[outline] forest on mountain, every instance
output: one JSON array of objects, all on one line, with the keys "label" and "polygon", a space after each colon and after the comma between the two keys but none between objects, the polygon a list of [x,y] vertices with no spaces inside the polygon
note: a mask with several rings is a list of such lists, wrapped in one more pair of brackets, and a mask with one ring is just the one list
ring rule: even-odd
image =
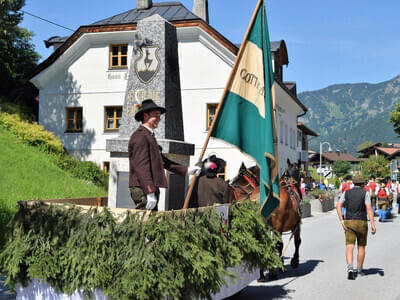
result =
[{"label": "forest on mountain", "polygon": [[305,116],[300,119],[306,126],[319,134],[318,138],[310,139],[309,146],[312,150],[319,151],[319,143],[326,141],[330,143],[333,150],[347,151],[357,157],[357,149],[359,145],[366,141],[386,143],[400,143],[400,139],[395,132],[393,124],[389,122],[390,117],[389,115],[396,107],[400,100],[400,75],[390,80],[375,84],[364,83],[346,84],[338,84],[329,86],[320,90],[300,93],[298,97],[309,110]]}]

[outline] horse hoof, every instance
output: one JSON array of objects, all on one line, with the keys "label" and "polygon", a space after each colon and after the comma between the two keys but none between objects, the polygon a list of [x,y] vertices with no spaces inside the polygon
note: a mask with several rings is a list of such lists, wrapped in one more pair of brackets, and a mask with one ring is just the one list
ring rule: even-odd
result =
[{"label": "horse hoof", "polygon": [[291,263],[292,268],[296,269],[297,268],[299,264],[299,260],[293,260],[292,258]]}]

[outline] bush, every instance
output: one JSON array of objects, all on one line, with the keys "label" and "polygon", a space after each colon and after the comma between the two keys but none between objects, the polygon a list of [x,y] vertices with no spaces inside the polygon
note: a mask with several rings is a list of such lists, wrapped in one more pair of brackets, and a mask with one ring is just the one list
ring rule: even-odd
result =
[{"label": "bush", "polygon": [[339,178],[336,178],[335,181],[335,188],[338,189],[340,188],[340,182]]},{"label": "bush", "polygon": [[33,121],[37,117],[31,113],[27,107],[23,107],[23,106],[12,103],[4,97],[0,96],[0,112],[5,112],[5,113],[18,115],[21,119],[26,120]]},{"label": "bush", "polygon": [[275,245],[282,238],[267,228],[257,204],[248,201],[230,205],[229,230],[222,222],[215,208],[201,210],[189,210],[181,214],[177,212],[145,214],[145,218],[138,213],[127,213],[125,220],[118,223],[107,208],[100,213],[96,208],[85,213],[76,207],[54,205],[49,206],[39,202],[29,205],[25,202],[20,202],[20,207],[11,224],[10,237],[4,251],[0,253],[0,268],[7,273],[6,285],[13,288],[16,283],[28,284],[35,277],[50,284],[59,291],[70,294],[77,290],[85,291],[88,299],[94,288],[99,288],[111,299],[208,299],[225,284],[225,278],[234,276],[226,268],[239,265],[244,261],[248,262],[248,268],[270,268],[276,265],[283,267]]},{"label": "bush", "polygon": [[323,190],[315,189],[314,190],[310,192],[310,196],[312,196],[314,198],[324,200],[333,199],[334,197],[335,196],[331,193]]},{"label": "bush", "polygon": [[0,115],[0,125],[6,129],[19,138],[23,140],[29,144],[37,147],[41,150],[45,152],[59,155],[66,153],[62,143],[54,134],[48,131],[44,130],[43,126],[37,124],[36,122],[32,123],[22,120],[18,114],[12,114],[1,112]]},{"label": "bush", "polygon": [[108,184],[108,175],[103,171],[93,162],[82,162],[75,158],[70,157],[64,148],[62,142],[52,132],[46,131],[43,127],[35,122],[29,122],[21,119],[20,114],[9,114],[0,110],[0,125],[16,136],[32,146],[36,146],[42,151],[51,154],[53,157],[57,166],[66,171],[73,177],[91,182],[98,186],[103,187],[107,190]]},{"label": "bush", "polygon": [[74,177],[94,183],[95,185],[103,187],[107,189],[108,187],[108,174],[99,168],[95,163],[88,161],[80,161],[77,159],[66,155],[56,158],[57,166],[66,171]]}]

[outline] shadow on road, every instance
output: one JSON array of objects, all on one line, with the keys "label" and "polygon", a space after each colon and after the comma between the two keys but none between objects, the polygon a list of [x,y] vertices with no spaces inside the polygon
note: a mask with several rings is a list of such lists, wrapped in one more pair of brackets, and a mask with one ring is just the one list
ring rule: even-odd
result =
[{"label": "shadow on road", "polygon": [[308,274],[312,272],[316,267],[319,263],[324,262],[323,260],[308,260],[304,262],[299,264],[298,268],[294,269],[290,266],[290,264],[284,266],[288,269],[287,270],[286,272],[280,273],[278,275],[278,279],[282,279],[294,277],[300,277]]},{"label": "shadow on road", "polygon": [[245,289],[245,293],[242,291],[237,294],[224,299],[228,300],[257,300],[280,299],[293,299],[288,294],[294,292],[294,290],[290,290],[284,289],[282,286],[277,285],[273,286],[249,286]]},{"label": "shadow on road", "polygon": [[[237,294],[233,296],[225,299],[234,300],[257,300],[280,299],[293,299],[289,294],[293,293],[296,291],[284,288],[289,283],[287,282],[280,285],[270,285],[275,281],[267,281],[265,285],[249,286]],[[289,265],[291,264],[285,265],[287,271],[282,273],[278,273],[278,280],[282,279],[293,278],[289,281],[292,282],[302,276],[306,275],[312,272],[316,267],[320,263],[325,261],[322,260],[309,260],[299,264],[298,268],[294,269]]]},{"label": "shadow on road", "polygon": [[380,268],[370,268],[362,270],[364,271],[365,275],[374,275],[379,274],[380,276],[384,276],[384,270]]}]

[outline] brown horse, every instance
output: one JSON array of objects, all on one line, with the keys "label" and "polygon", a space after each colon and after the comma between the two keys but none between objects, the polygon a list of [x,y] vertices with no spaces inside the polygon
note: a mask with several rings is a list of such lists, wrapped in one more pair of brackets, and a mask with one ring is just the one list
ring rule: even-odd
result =
[{"label": "brown horse", "polygon": [[[288,169],[282,177],[280,181],[280,202],[278,206],[271,214],[268,219],[268,223],[278,232],[281,233],[291,231],[295,239],[295,251],[292,259],[291,260],[291,265],[293,268],[297,268],[299,261],[299,248],[301,243],[300,232],[301,217],[300,206],[300,194],[295,183],[299,181],[297,164],[291,164],[288,159]],[[238,174],[231,182],[232,194],[232,199],[238,201],[250,198],[254,201],[259,201],[259,169],[256,165],[247,169],[243,163]],[[276,246],[281,256],[282,255],[283,243],[280,243]],[[265,273],[261,272],[261,281],[263,278]],[[274,277],[274,273],[270,272],[270,278]]]}]

